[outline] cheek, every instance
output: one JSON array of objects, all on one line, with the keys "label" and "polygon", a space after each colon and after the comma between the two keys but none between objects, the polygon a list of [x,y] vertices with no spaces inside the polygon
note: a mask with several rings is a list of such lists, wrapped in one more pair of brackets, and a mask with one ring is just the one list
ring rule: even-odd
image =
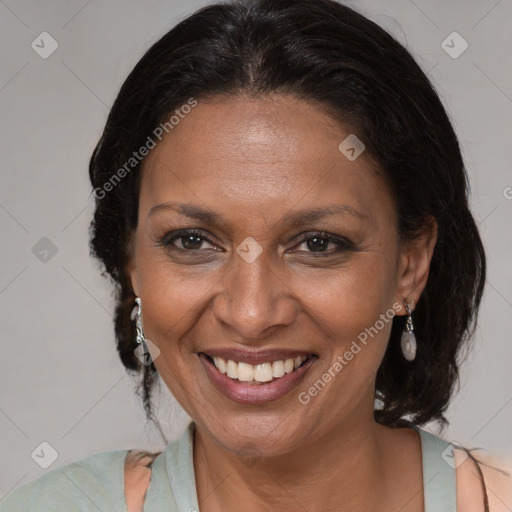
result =
[{"label": "cheek", "polygon": [[140,293],[143,300],[143,315],[145,335],[159,348],[160,353],[154,362],[159,374],[172,394],[190,415],[195,413],[188,408],[195,402],[189,391],[195,387],[193,365],[198,364],[196,355],[191,352],[191,346],[181,342],[182,337],[192,330],[197,321],[202,302],[211,287],[211,281],[197,272],[184,272],[168,262],[162,255],[144,260],[140,260],[142,269],[140,273]]},{"label": "cheek", "polygon": [[188,390],[194,388],[194,373],[190,368],[199,363],[196,355],[191,352],[191,346],[180,341],[186,333],[193,330],[200,314],[200,309],[212,285],[211,279],[207,278],[205,273],[185,271],[172,264],[161,255],[156,256],[149,254],[147,258],[139,258],[139,290],[143,305],[143,318],[145,335],[158,347],[160,353],[154,362],[159,374],[175,398],[186,408],[191,400]]},{"label": "cheek", "polygon": [[372,373],[376,372],[386,348],[395,312],[393,308],[394,293],[396,285],[392,262],[382,258],[379,250],[360,257],[350,265],[328,276],[319,274],[318,278],[296,283],[295,289],[303,288],[302,297],[305,311],[312,316],[318,335],[317,339],[324,340],[328,360],[333,361],[349,352],[346,359],[350,358],[352,370],[364,366]]},{"label": "cheek", "polygon": [[163,254],[155,257],[147,251],[147,256],[139,260],[141,270],[139,274],[140,292],[144,305],[144,318],[148,326],[147,331],[148,336],[152,333],[156,341],[166,339],[188,328],[190,322],[198,313],[215,280],[212,274],[216,275],[218,281],[219,275],[211,269],[195,267],[178,266],[170,263]]}]

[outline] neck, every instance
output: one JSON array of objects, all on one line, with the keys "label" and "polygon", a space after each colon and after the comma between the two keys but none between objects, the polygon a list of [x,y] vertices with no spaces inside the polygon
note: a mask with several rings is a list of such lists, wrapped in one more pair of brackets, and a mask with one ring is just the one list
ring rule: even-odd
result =
[{"label": "neck", "polygon": [[278,456],[247,459],[242,459],[218,444],[196,424],[194,450],[194,461],[199,502],[201,510],[235,510],[242,503],[245,511],[250,512],[263,509],[280,510],[302,507],[310,512],[334,510],[339,510],[342,503],[345,510],[374,510],[382,507],[386,484],[385,447],[386,428],[375,423],[372,416],[365,421],[354,417],[319,436],[311,436],[311,441],[303,443],[297,450]]}]

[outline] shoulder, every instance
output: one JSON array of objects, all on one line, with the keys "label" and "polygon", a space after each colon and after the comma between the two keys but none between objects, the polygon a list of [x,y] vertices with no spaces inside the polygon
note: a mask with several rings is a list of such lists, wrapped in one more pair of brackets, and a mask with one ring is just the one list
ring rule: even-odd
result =
[{"label": "shoulder", "polygon": [[466,448],[456,443],[451,443],[434,433],[420,428],[411,424],[420,434],[422,441],[422,451],[424,475],[424,492],[427,493],[426,484],[429,484],[430,497],[437,499],[441,496],[453,495],[453,504],[458,512],[512,512],[512,459],[507,460],[479,449]]},{"label": "shoulder", "polygon": [[107,452],[100,452],[48,472],[36,480],[15,489],[0,500],[0,512],[18,512],[37,511],[68,512],[94,509],[107,510],[119,509],[119,502],[124,503],[124,463],[129,450],[118,450]]},{"label": "shoulder", "polygon": [[151,478],[152,465],[155,459],[160,454],[137,450],[128,453],[125,461],[124,472],[125,492],[126,506],[129,511],[142,511],[144,506],[145,497]]},{"label": "shoulder", "polygon": [[485,495],[487,496],[488,512],[509,512],[512,505],[512,463],[488,454],[483,454],[478,450],[468,450],[454,445],[454,458],[456,466],[457,494],[457,510],[464,512],[485,512]]}]

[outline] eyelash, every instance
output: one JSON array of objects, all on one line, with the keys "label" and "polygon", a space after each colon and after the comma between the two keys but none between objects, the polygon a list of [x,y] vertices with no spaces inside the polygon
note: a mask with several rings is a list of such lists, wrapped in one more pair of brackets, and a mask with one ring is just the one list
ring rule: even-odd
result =
[{"label": "eyelash", "polygon": [[[168,232],[158,240],[156,246],[165,248],[166,250],[192,254],[205,251],[203,249],[186,249],[177,247],[171,242],[186,236],[194,236],[214,245],[217,243],[205,232],[193,228]],[[305,234],[298,235],[295,240],[299,245],[315,238],[326,240],[330,243],[334,243],[338,245],[338,250],[321,251],[317,252],[311,251],[300,251],[313,254],[317,257],[324,257],[333,255],[345,251],[354,251],[355,247],[351,242],[341,237],[321,231],[309,232]]]}]

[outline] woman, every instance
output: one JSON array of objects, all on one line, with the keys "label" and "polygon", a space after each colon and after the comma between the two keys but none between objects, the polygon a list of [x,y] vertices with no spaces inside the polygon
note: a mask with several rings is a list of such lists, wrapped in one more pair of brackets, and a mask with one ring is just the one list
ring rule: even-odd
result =
[{"label": "woman", "polygon": [[472,335],[485,281],[485,254],[468,202],[467,179],[456,135],[435,90],[408,52],[385,31],[353,10],[330,0],[260,0],[211,5],[190,16],[154,44],[126,78],[89,165],[96,202],[90,245],[118,290],[115,325],[119,355],[126,369],[141,373],[146,413],[152,419],[151,388],[158,374],[193,420],[181,437],[159,455],[127,450],[97,454],[59,469],[12,493],[0,504],[1,510],[109,510],[184,511],[257,510],[364,510],[426,512],[499,510],[509,497],[500,473],[476,461],[474,455],[420,429],[422,424],[443,418],[458,376],[458,355]]}]

